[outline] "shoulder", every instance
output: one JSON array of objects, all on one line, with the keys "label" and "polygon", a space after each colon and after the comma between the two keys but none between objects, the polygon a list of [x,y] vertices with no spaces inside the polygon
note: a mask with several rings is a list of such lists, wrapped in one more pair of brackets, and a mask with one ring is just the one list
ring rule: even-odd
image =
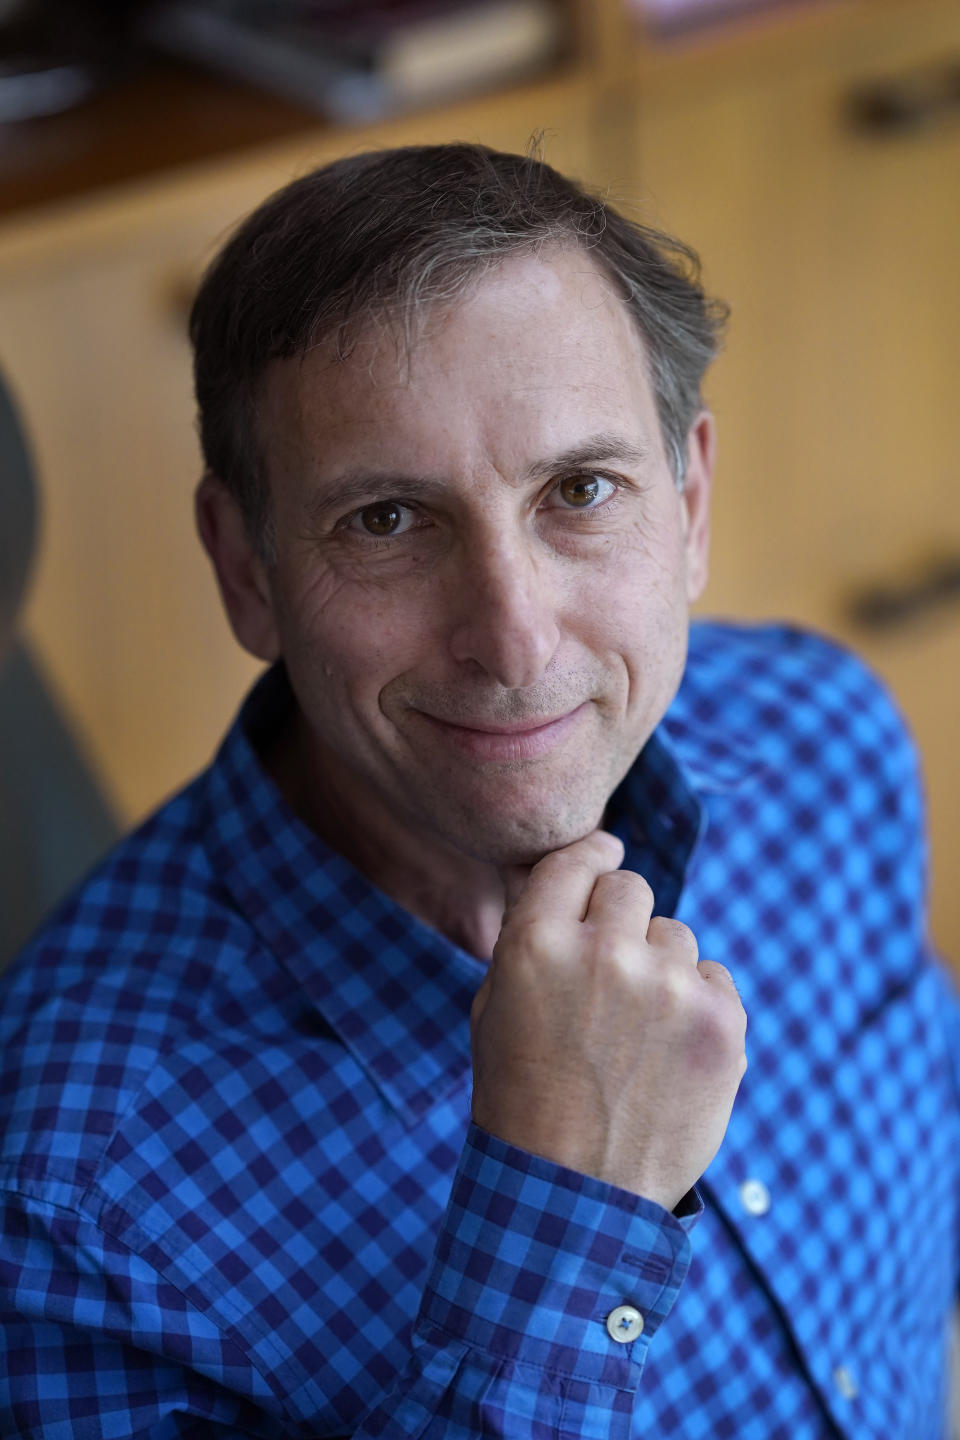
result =
[{"label": "shoulder", "polygon": [[813,631],[786,624],[739,624],[702,620],[692,625],[687,666],[677,704],[682,725],[722,728],[746,745],[762,750],[761,759],[769,761],[819,762],[821,766],[857,758],[873,774],[878,768],[916,778],[916,751],[908,726],[886,684],[860,657],[837,641]]},{"label": "shoulder", "polygon": [[[725,746],[740,756],[739,773],[729,785],[708,783],[702,788],[705,842],[699,853],[697,904],[717,917],[718,932],[697,934],[703,945],[722,945],[776,992],[788,971],[802,991],[845,996],[835,1022],[845,1028],[880,1004],[882,997],[926,972],[928,864],[924,795],[916,746],[886,686],[861,659],[831,639],[791,626],[710,624],[694,626],[686,678],[678,699],[685,757]],[[730,941],[731,896],[744,916],[742,936]],[[758,951],[754,931],[765,937]]]},{"label": "shoulder", "polygon": [[[173,957],[184,952],[182,942],[195,931],[201,915],[206,916],[213,902],[214,883],[203,837],[202,777],[173,798],[120,843],[58,907],[0,979],[0,1041],[16,1018],[19,1005],[52,992],[71,993],[95,979],[119,989],[130,980],[139,955],[161,953]],[[171,979],[179,967],[172,958]]]},{"label": "shoulder", "polygon": [[103,1153],[119,1121],[163,1056],[175,1051],[205,1013],[212,1014],[229,999],[229,977],[254,942],[248,927],[219,890],[204,840],[204,776],[199,777],[120,844],[57,911],[0,978],[0,1165],[28,1164],[34,1174],[89,1171]]},{"label": "shoulder", "polygon": [[912,904],[919,905],[926,888],[927,854],[924,784],[918,752],[905,720],[886,685],[859,657],[833,639],[789,625],[724,624],[710,621],[692,626],[688,665],[670,720],[675,720],[681,744],[696,755],[724,749],[737,753],[742,771],[756,778],[741,791],[742,817],[755,824],[762,816],[774,832],[818,839],[833,863],[849,865],[874,860],[874,882],[886,885],[894,869],[909,883]]}]

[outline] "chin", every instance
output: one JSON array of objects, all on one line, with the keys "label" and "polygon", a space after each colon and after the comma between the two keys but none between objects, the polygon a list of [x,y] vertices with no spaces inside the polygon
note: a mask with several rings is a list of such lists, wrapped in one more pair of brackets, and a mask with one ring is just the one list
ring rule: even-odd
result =
[{"label": "chin", "polygon": [[473,814],[469,827],[456,827],[460,833],[448,836],[456,846],[476,859],[499,868],[511,866],[531,867],[545,856],[591,834],[601,824],[606,802],[601,802],[587,812],[576,815],[552,815],[536,812],[509,821],[502,816],[479,817]]}]

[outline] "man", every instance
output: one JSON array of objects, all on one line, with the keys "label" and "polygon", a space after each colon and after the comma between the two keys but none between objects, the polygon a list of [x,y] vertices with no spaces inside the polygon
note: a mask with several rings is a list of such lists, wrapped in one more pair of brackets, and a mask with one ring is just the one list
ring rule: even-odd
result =
[{"label": "man", "polygon": [[5,983],[4,1434],[38,1436],[539,1436],[938,1437],[944,1432],[946,1323],[960,1269],[960,1127],[956,998],[925,950],[922,820],[913,752],[891,705],[854,659],[796,630],[688,624],[705,581],[714,425],[699,396],[722,316],[703,296],[684,249],[626,221],[538,161],[453,145],[358,156],[303,178],[267,202],[234,236],[206,277],[191,320],[206,472],[197,494],[197,521],[238,640],[269,665],[210,769],[123,844],[25,952]]}]

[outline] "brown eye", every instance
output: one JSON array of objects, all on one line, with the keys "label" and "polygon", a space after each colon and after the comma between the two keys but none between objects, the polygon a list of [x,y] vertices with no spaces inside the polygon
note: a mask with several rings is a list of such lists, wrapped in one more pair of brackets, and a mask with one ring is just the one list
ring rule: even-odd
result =
[{"label": "brown eye", "polygon": [[364,529],[369,533],[376,536],[386,536],[392,534],[399,528],[402,518],[401,507],[393,502],[381,502],[364,509],[360,514],[359,519]]},{"label": "brown eye", "polygon": [[600,477],[589,475],[576,475],[566,477],[560,481],[558,487],[561,497],[568,505],[580,508],[586,507],[594,503],[600,495],[602,482]]}]

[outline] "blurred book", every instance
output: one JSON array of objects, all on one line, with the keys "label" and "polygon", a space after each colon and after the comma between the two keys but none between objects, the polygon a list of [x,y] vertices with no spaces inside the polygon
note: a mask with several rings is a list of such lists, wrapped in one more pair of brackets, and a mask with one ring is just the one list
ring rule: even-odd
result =
[{"label": "blurred book", "polygon": [[799,8],[805,5],[832,3],[832,0],[627,0],[630,9],[643,18],[648,31],[667,35],[725,21],[752,15],[777,8]]},{"label": "blurred book", "polygon": [[141,36],[152,45],[295,100],[336,121],[346,123],[370,121],[420,105],[451,99],[536,73],[555,60],[563,40],[560,7],[551,0],[339,0],[172,0],[149,8],[140,23]]},{"label": "blurred book", "polygon": [[0,0],[0,124],[59,113],[83,101],[115,76],[125,63],[124,30],[128,9],[119,10],[120,0]]}]

